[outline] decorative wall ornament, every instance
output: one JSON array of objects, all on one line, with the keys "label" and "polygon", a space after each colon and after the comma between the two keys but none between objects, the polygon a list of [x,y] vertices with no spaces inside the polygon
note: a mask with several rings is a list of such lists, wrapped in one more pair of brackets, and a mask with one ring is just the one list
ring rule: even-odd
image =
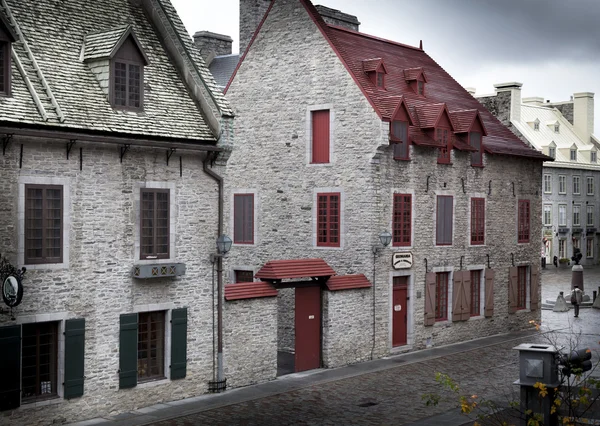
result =
[{"label": "decorative wall ornament", "polygon": [[25,267],[18,269],[8,262],[8,260],[0,255],[0,278],[2,298],[5,304],[11,308],[18,306],[21,302],[23,295],[23,289],[22,280],[26,271]]}]

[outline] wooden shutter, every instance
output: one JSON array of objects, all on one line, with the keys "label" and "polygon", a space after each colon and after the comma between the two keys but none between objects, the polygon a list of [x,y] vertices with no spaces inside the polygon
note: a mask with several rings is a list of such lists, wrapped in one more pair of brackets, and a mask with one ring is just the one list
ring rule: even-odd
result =
[{"label": "wooden shutter", "polygon": [[320,111],[312,111],[312,163],[329,163],[330,159],[329,151],[330,141],[330,110],[322,110]]},{"label": "wooden shutter", "polygon": [[131,388],[137,385],[138,331],[138,313],[131,314],[122,314],[120,317],[120,337],[119,360],[119,388]]},{"label": "wooden shutter", "polygon": [[170,377],[172,380],[184,378],[186,377],[187,345],[187,308],[181,308],[172,310],[171,325],[171,370]]},{"label": "wooden shutter", "polygon": [[452,317],[452,321],[462,321],[462,315],[461,294],[463,290],[463,271],[455,271],[453,274],[453,294]]},{"label": "wooden shutter", "polygon": [[516,312],[518,303],[518,267],[510,267],[509,270],[508,296],[509,300],[509,313],[512,313]]},{"label": "wooden shutter", "polygon": [[539,291],[539,271],[538,267],[534,265],[531,268],[530,296],[530,311],[534,311],[538,309],[540,296]]},{"label": "wooden shutter", "polygon": [[65,345],[64,394],[64,398],[69,399],[82,396],[84,392],[84,367],[85,345],[85,319],[73,319],[65,321]]},{"label": "wooden shutter", "polygon": [[432,326],[435,322],[435,316],[436,294],[436,274],[432,272],[426,274],[425,297],[425,317],[424,326]]},{"label": "wooden shutter", "polygon": [[484,316],[489,318],[493,316],[494,304],[494,281],[495,271],[491,269],[485,269],[485,297]]},{"label": "wooden shutter", "polygon": [[470,318],[471,302],[471,271],[462,271],[462,281],[461,304],[462,309],[461,314],[461,320],[465,321]]},{"label": "wooden shutter", "polygon": [[21,380],[21,325],[12,325],[8,326],[0,327],[0,411],[14,409],[20,406],[20,400],[21,392],[20,388]]},{"label": "wooden shutter", "polygon": [[453,200],[453,196],[437,196],[437,203],[436,226],[436,245],[450,245],[452,244]]}]

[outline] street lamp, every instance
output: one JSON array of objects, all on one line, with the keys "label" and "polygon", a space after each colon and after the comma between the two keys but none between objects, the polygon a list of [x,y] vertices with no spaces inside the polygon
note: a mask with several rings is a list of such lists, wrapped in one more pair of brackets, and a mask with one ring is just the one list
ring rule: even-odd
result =
[{"label": "street lamp", "polygon": [[222,255],[224,255],[231,250],[232,242],[231,238],[224,234],[221,234],[223,235],[219,236],[216,242],[217,246],[217,252]]},{"label": "street lamp", "polygon": [[383,248],[387,247],[391,242],[392,238],[392,234],[390,232],[386,231],[382,231],[379,235],[379,239],[383,247],[380,247],[374,246],[372,250],[373,250],[374,255],[378,253],[377,252]]}]

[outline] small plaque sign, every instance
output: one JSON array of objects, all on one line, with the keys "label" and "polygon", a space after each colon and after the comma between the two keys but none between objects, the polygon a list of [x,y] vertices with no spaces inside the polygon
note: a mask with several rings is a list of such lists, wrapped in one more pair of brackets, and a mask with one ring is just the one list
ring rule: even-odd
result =
[{"label": "small plaque sign", "polygon": [[413,263],[413,257],[411,252],[398,252],[393,254],[392,263],[393,268],[397,270],[400,269],[407,269],[412,267]]}]

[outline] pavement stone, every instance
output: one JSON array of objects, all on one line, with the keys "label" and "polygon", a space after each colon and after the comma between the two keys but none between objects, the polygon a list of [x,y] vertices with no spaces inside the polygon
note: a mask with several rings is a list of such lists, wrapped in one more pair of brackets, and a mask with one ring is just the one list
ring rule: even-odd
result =
[{"label": "pavement stone", "polygon": [[[471,420],[458,412],[456,398],[443,398],[436,407],[425,405],[421,397],[428,393],[441,393],[434,376],[438,372],[448,374],[464,389],[482,399],[492,400],[502,404],[517,399],[518,389],[513,383],[518,377],[518,353],[513,348],[522,343],[554,343],[564,346],[590,346],[594,352],[594,361],[598,361],[600,320],[600,309],[581,310],[579,318],[573,318],[572,311],[562,312],[542,311],[542,321],[539,331],[514,332],[431,349],[391,356],[387,358],[331,370],[321,370],[284,376],[274,381],[244,388],[231,390],[221,395],[212,395],[176,402],[164,409],[137,411],[144,416],[105,419],[105,424],[117,426],[151,425],[158,426],[234,425],[387,425],[454,426],[472,424]],[[559,291],[569,292],[570,286],[570,269],[548,267],[542,271],[542,299],[556,298]],[[586,268],[584,278],[588,292],[600,282],[600,267]]]}]

